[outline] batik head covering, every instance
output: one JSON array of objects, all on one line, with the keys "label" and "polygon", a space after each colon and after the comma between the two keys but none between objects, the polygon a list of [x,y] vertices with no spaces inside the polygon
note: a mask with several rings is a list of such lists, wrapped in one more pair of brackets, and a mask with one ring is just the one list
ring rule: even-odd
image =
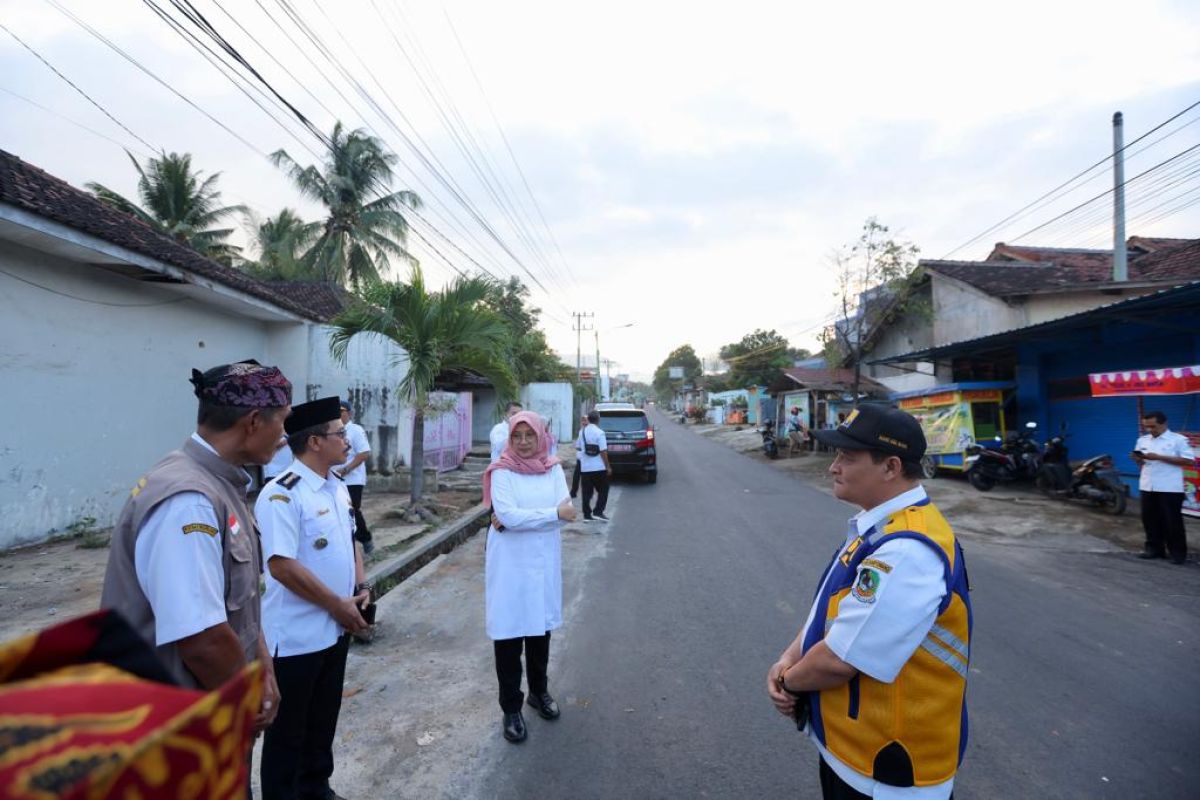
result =
[{"label": "batik head covering", "polygon": [[193,368],[190,381],[194,387],[195,396],[201,401],[217,406],[248,408],[281,408],[291,404],[292,384],[277,367],[265,367],[252,359],[236,363],[221,365],[203,373]]}]

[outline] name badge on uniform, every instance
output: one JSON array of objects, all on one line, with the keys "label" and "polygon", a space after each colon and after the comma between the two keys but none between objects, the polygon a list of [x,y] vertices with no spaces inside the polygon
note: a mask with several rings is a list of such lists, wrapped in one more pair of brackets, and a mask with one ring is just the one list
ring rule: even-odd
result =
[{"label": "name badge on uniform", "polygon": [[314,542],[314,548],[320,550],[325,548],[328,544],[328,539],[324,537],[318,537]]}]

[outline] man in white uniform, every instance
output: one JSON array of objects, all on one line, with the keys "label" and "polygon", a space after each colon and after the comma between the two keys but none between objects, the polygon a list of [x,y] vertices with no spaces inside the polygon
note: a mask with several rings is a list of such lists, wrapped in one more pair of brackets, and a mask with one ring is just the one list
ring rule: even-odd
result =
[{"label": "man in white uniform", "polygon": [[371,534],[361,510],[363,492],[366,484],[366,463],[371,451],[369,441],[362,426],[352,421],[352,406],[346,401],[341,401],[341,419],[345,427],[351,458],[335,470],[337,475],[343,479],[349,492],[355,516],[355,539],[362,544],[364,555],[372,554],[374,547]]},{"label": "man in white uniform", "polygon": [[1183,468],[1195,464],[1195,453],[1187,438],[1168,429],[1166,415],[1160,411],[1146,412],[1141,424],[1146,433],[1137,440],[1133,457],[1140,470],[1139,484],[1143,526],[1146,538],[1144,551],[1138,557],[1146,559],[1169,557],[1172,564],[1184,564],[1186,560],[1186,535],[1182,513],[1184,493]]},{"label": "man in white uniform", "polygon": [[[591,410],[586,417],[588,423],[580,432],[576,444],[578,460],[580,467],[583,493],[582,512],[585,521],[599,520],[607,522],[605,511],[609,490],[609,478],[612,472],[609,460],[606,436],[604,432],[599,426],[600,417],[597,411]],[[591,502],[594,491],[598,494],[594,509]]]},{"label": "man in white uniform", "polygon": [[331,471],[346,460],[347,446],[338,398],[329,397],[294,407],[286,422],[289,444],[296,458],[290,468],[262,490],[256,504],[267,571],[262,625],[273,660],[281,695],[278,723],[264,741],[261,774],[264,800],[298,800],[302,798],[338,798],[328,784],[334,769],[332,748],[341,702],[349,635],[368,628],[361,611],[370,600],[370,588],[364,582],[361,556],[353,541],[354,517],[347,488]]},{"label": "man in white uniform", "polygon": [[516,402],[508,402],[505,413],[505,419],[495,425],[491,430],[489,435],[490,445],[490,458],[492,463],[497,462],[504,448],[507,444],[510,433],[509,420],[513,415],[523,410],[523,406]]}]

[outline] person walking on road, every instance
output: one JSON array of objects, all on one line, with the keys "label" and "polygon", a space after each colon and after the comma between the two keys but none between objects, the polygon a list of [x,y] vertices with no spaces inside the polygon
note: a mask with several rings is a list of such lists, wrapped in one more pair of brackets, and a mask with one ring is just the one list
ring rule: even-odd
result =
[{"label": "person walking on road", "polygon": [[354,516],[347,486],[332,473],[335,467],[344,463],[349,450],[337,397],[327,397],[294,407],[286,423],[290,447],[296,458],[290,468],[265,487],[255,503],[267,565],[263,625],[281,692],[278,720],[265,737],[262,754],[261,779],[264,800],[299,800],[303,798],[337,798],[328,782],[334,771],[333,742],[339,717],[350,634],[366,630],[368,625],[361,612],[370,601],[370,587],[365,584],[361,554],[354,541]]},{"label": "person walking on road", "polygon": [[271,725],[279,709],[279,692],[260,621],[259,575],[262,558],[254,521],[245,497],[252,478],[241,465],[268,463],[284,430],[284,420],[290,409],[292,385],[279,369],[248,361],[216,367],[203,373],[193,369],[191,380],[198,403],[197,430],[135,484],[113,530],[100,605],[119,612],[152,647],[180,686],[214,691],[256,659],[264,670],[264,695],[255,725],[256,734]]},{"label": "person walking on road", "polygon": [[[570,498],[575,499],[579,492],[581,481],[581,472],[580,459],[583,453],[576,447],[576,456],[571,483]],[[588,424],[588,416],[585,414],[580,417],[580,430],[582,431]]]},{"label": "person walking on road", "polygon": [[521,691],[521,657],[524,650],[529,704],[546,720],[559,718],[560,708],[548,690],[548,663],[551,631],[562,625],[561,523],[574,521],[576,513],[567,495],[566,479],[558,459],[549,455],[549,439],[540,416],[532,412],[519,412],[509,419],[512,427],[509,442],[497,462],[488,466],[483,476],[483,504],[494,509],[485,550],[485,615],[487,636],[493,640],[504,739],[515,744],[525,740],[528,732],[521,709],[525,698]]},{"label": "person walking on road", "polygon": [[1145,559],[1169,557],[1172,564],[1185,564],[1187,551],[1186,534],[1182,512],[1184,493],[1183,467],[1195,465],[1195,453],[1187,438],[1168,429],[1166,415],[1160,411],[1150,411],[1143,416],[1142,425],[1145,432],[1137,441],[1133,457],[1140,470],[1139,484],[1142,521],[1145,533],[1145,547],[1139,557]]},{"label": "person walking on road", "polygon": [[[582,512],[585,520],[590,521],[594,519],[608,522],[605,512],[609,491],[609,481],[612,471],[609,459],[606,435],[599,425],[600,418],[598,411],[592,410],[587,415],[588,424],[581,429],[576,445],[581,474],[583,495],[582,504]],[[593,492],[597,495],[595,506],[592,505]]]},{"label": "person walking on road", "polygon": [[370,443],[362,426],[352,421],[353,411],[351,404],[346,401],[340,401],[341,416],[350,450],[351,457],[348,461],[335,469],[335,474],[345,482],[352,504],[355,521],[355,540],[362,544],[364,555],[370,555],[374,549],[373,539],[361,509],[366,480],[366,463],[371,451]]},{"label": "person walking on road", "polygon": [[496,463],[507,444],[510,432],[510,420],[513,415],[523,410],[523,406],[517,402],[509,402],[506,407],[505,414],[505,419],[494,425],[489,434],[491,463]]},{"label": "person walking on road", "polygon": [[950,527],[918,481],[926,442],[918,421],[903,411],[876,405],[862,405],[834,429],[813,434],[837,453],[830,468],[835,496],[863,509],[850,520],[844,543],[825,571],[803,628],[768,671],[766,690],[778,712],[794,718],[820,752],[820,782],[824,798],[946,799],[952,795],[955,776],[967,743],[966,687],[972,619],[964,554]]}]

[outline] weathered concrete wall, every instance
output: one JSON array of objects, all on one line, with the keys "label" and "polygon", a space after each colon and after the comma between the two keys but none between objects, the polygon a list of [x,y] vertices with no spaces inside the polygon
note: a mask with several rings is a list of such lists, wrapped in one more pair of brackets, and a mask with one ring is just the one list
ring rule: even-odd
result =
[{"label": "weathered concrete wall", "polygon": [[309,325],[307,329],[305,347],[309,372],[303,389],[306,399],[335,395],[348,400],[355,409],[355,421],[365,428],[373,452],[368,462],[368,470],[390,475],[398,465],[406,464],[411,447],[411,427],[407,439],[402,438],[401,424],[402,404],[397,397],[397,388],[407,373],[407,356],[404,350],[389,340],[379,337],[360,335],[350,341],[343,361],[336,360],[330,352],[329,342],[332,331],[328,326]]},{"label": "weathered concrete wall", "polygon": [[961,282],[942,276],[935,276],[933,284],[934,322],[934,344],[939,345],[975,338],[1019,327],[1025,324],[1021,310]]},{"label": "weathered concrete wall", "polygon": [[473,391],[472,432],[472,441],[479,443],[488,442],[490,430],[500,419],[500,411],[497,407],[497,391],[492,388],[483,388]]},{"label": "weathered concrete wall", "polygon": [[0,267],[10,275],[0,275],[0,413],[7,422],[0,430],[0,548],[41,539],[85,517],[95,517],[99,524],[111,524],[135,479],[167,452],[180,444],[195,428],[196,403],[189,381],[190,371],[248,358],[271,364],[277,359],[289,374],[296,364],[295,335],[305,324],[271,325],[195,299],[184,298],[175,287],[157,286],[0,240]]},{"label": "weathered concrete wall", "polygon": [[520,401],[525,408],[536,412],[551,421],[557,442],[571,441],[573,430],[573,395],[572,386],[568,383],[532,383],[521,388]]}]

